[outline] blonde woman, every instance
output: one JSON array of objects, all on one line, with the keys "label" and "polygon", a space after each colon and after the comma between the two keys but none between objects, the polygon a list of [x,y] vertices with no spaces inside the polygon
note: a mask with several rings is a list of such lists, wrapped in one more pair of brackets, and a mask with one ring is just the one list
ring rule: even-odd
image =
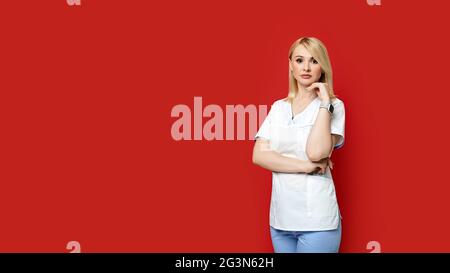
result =
[{"label": "blonde woman", "polygon": [[289,51],[289,92],[287,98],[275,101],[255,137],[256,141],[253,150],[253,163],[272,171],[272,188],[270,208],[270,233],[275,252],[338,252],[341,239],[341,218],[331,171],[333,167],[330,158],[334,148],[339,148],[344,144],[345,111],[343,102],[333,94],[332,69],[326,48],[320,40],[310,37],[303,37],[294,42]]}]

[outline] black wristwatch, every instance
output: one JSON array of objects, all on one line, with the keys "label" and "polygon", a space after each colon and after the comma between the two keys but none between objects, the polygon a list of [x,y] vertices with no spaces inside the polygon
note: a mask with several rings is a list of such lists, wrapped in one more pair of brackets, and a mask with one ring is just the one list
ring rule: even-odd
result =
[{"label": "black wristwatch", "polygon": [[321,103],[320,108],[324,108],[328,110],[328,111],[332,116],[334,109],[334,108],[332,104],[330,103]]}]

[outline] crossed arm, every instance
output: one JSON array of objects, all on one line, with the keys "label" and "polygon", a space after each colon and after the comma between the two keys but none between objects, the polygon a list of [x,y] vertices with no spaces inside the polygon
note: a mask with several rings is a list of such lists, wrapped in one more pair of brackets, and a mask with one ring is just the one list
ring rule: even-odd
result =
[{"label": "crossed arm", "polygon": [[275,172],[292,173],[297,173],[301,172],[306,173],[313,171],[312,162],[307,161],[285,156],[271,149],[269,140],[258,138],[255,143],[253,150],[253,154],[252,159],[253,163],[260,166],[264,168]]},{"label": "crossed arm", "polygon": [[[270,149],[270,144],[269,140],[258,138],[255,143],[253,150],[253,154],[252,159],[253,163],[271,171],[277,172],[290,173],[312,173],[316,171],[319,173],[324,173],[327,166],[333,169],[333,164],[330,158],[333,150],[332,148],[329,154],[329,156],[316,162],[304,160],[299,159],[285,156],[275,151]],[[333,147],[337,140],[339,136],[333,135]]]},{"label": "crossed arm", "polygon": [[310,173],[317,170],[321,173],[323,173],[328,165],[332,168],[332,163],[330,159],[332,153],[335,145],[339,141],[340,135],[331,134],[331,120],[330,115],[326,109],[321,108],[319,111],[318,116],[312,128],[307,141],[306,151],[309,161],[285,156],[278,153],[270,149],[270,144],[269,140],[258,138],[255,143],[253,150],[253,154],[252,159],[253,163],[271,171],[289,173]]}]

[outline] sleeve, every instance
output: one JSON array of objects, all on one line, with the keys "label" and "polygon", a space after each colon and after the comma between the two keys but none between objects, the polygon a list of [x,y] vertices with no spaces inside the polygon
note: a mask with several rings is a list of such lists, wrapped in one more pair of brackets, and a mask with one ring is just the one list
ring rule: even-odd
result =
[{"label": "sleeve", "polygon": [[263,138],[267,140],[270,140],[270,130],[273,117],[275,110],[275,103],[272,105],[268,114],[264,120],[254,138],[255,142],[258,137],[259,137]]},{"label": "sleeve", "polygon": [[345,109],[344,104],[341,100],[337,100],[337,102],[333,104],[334,108],[333,115],[331,121],[331,134],[335,134],[340,136],[339,140],[338,141],[335,145],[335,149],[340,148],[344,145],[345,129]]}]

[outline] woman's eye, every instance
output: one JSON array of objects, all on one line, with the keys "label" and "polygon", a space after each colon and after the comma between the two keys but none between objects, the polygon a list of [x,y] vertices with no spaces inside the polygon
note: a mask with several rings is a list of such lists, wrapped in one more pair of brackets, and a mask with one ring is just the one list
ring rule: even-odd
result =
[{"label": "woman's eye", "polygon": [[318,64],[317,60],[313,59],[312,62],[314,64]]},{"label": "woman's eye", "polygon": [[301,63],[302,61],[302,59],[297,59],[296,61],[297,63]]}]

